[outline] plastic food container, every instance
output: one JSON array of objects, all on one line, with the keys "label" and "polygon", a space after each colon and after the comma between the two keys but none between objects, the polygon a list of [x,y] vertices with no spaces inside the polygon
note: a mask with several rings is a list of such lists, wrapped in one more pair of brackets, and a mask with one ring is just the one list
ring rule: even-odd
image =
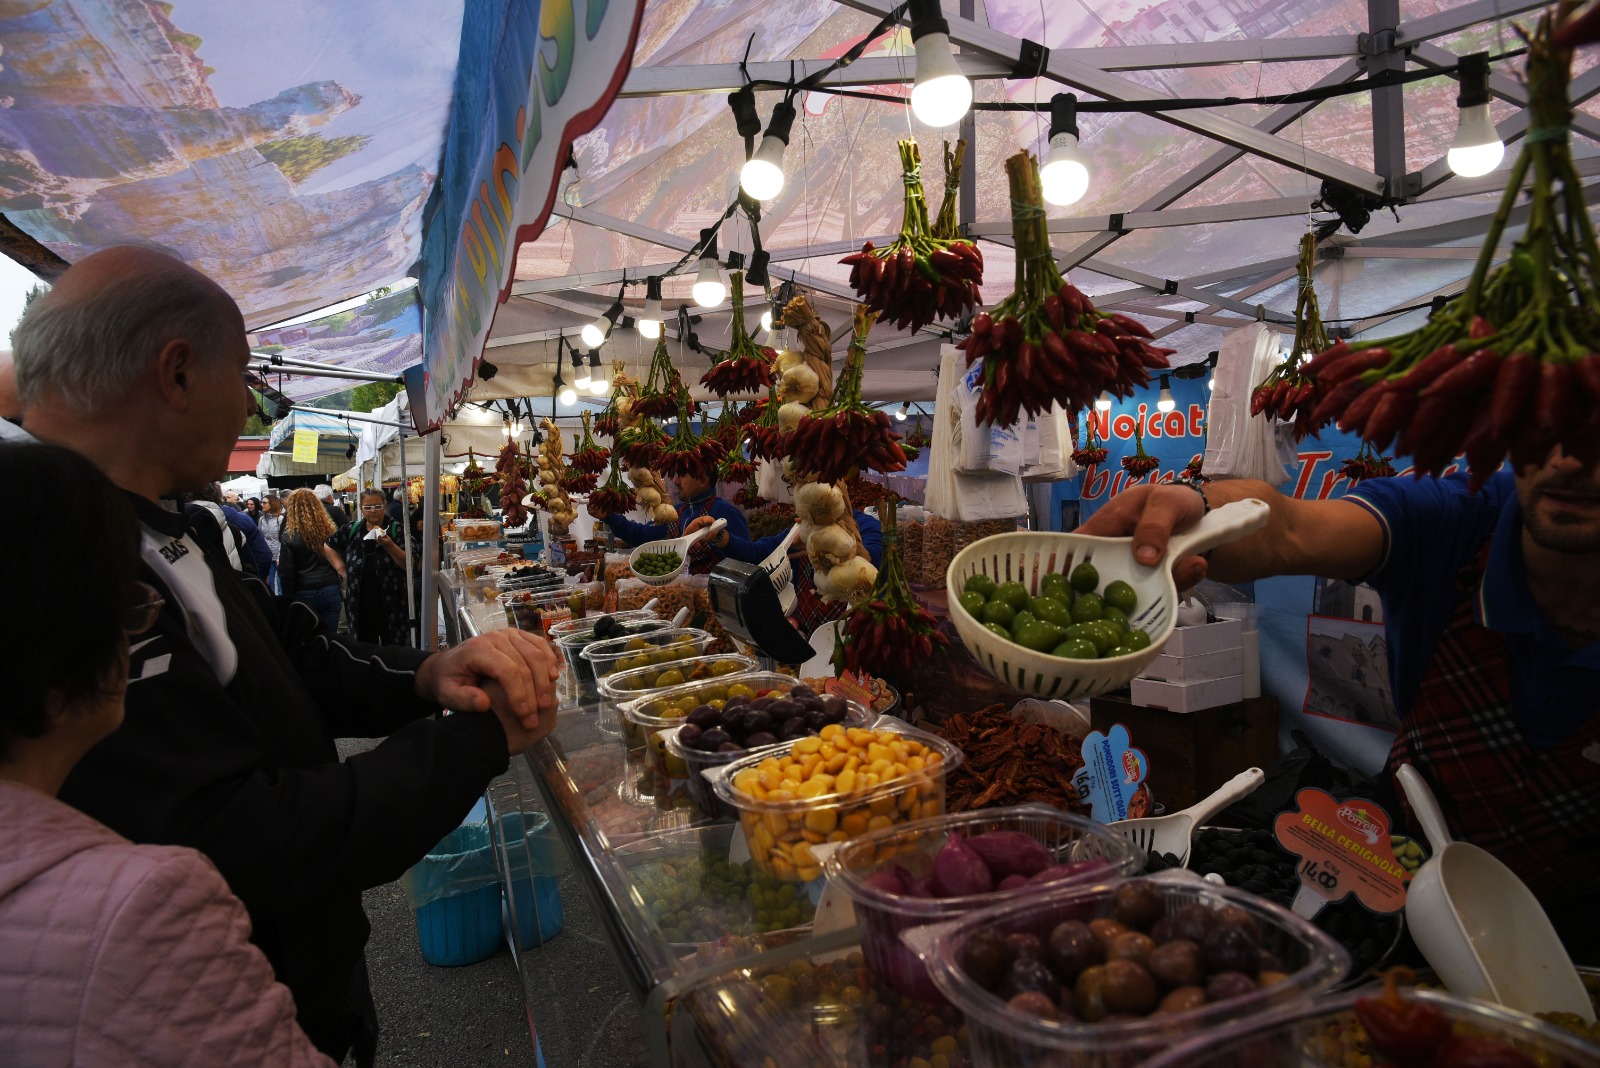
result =
[{"label": "plastic food container", "polygon": [[[705,770],[724,766],[751,753],[783,752],[791,742],[782,742],[724,753],[707,752],[683,746],[678,739],[678,728],[674,726],[659,732],[669,771],[675,767],[682,767],[687,775],[689,793],[701,811],[714,818],[738,819],[738,810],[718,797],[710,781],[702,774]],[[787,694],[797,683],[792,677],[771,672],[753,672],[739,676],[738,682],[752,688],[758,697],[773,690]],[[878,716],[858,703],[846,701],[847,711],[842,725],[849,727],[868,727]],[[689,692],[690,708],[705,701],[698,700],[706,688],[696,683],[680,688]],[[665,691],[666,696],[675,691]]]},{"label": "plastic food container", "polygon": [[[625,737],[630,747],[650,746],[652,736],[664,729],[678,725],[686,714],[700,704],[725,701],[740,691],[734,689],[744,676],[757,670],[754,659],[736,654],[705,654],[662,665],[657,665],[613,674],[600,683],[602,694],[617,703]],[[666,770],[664,751],[657,742],[653,768],[674,778],[684,778],[688,773],[682,769],[672,774]],[[663,686],[648,686],[669,667],[683,677]]]},{"label": "plastic food container", "polygon": [[[934,937],[926,955],[937,988],[964,1014],[968,1025],[973,1063],[981,1068],[1026,1068],[1067,1063],[1085,1068],[1127,1068],[1196,1032],[1229,1023],[1290,1001],[1304,999],[1325,992],[1350,970],[1349,954],[1323,932],[1288,911],[1245,892],[1217,886],[1188,873],[1165,873],[1144,879],[1162,889],[1168,915],[1196,901],[1209,907],[1237,906],[1256,920],[1262,948],[1276,954],[1288,978],[1243,996],[1207,1004],[1193,1010],[1118,1022],[1053,1022],[1013,1008],[969,977],[957,962],[967,939],[976,928],[993,925],[1006,934],[1029,933],[1047,942],[1055,925],[1070,918],[1087,922],[1113,916],[1112,897],[1119,880],[1086,888],[1044,891],[992,908],[970,913]],[[908,941],[920,941],[914,932]]]},{"label": "plastic food container", "polygon": [[652,620],[661,618],[653,609],[636,609],[627,611],[598,612],[581,619],[570,620],[550,627],[550,637],[552,641],[574,636],[591,637],[595,626],[601,618],[608,616],[621,625],[642,620]]},{"label": "plastic food container", "polygon": [[990,831],[1021,831],[1045,846],[1058,863],[1077,861],[1103,861],[1077,877],[1047,884],[1053,889],[1100,883],[1142,870],[1146,859],[1143,851],[1105,825],[1041,804],[950,814],[912,822],[853,838],[838,847],[823,865],[828,877],[837,881],[852,899],[868,967],[880,978],[906,996],[926,1000],[941,1000],[923,961],[900,940],[902,930],[948,921],[1041,890],[1038,886],[941,899],[922,898],[885,891],[869,885],[866,880],[876,872],[899,865],[916,877],[930,874],[934,859],[951,831],[967,837]]},{"label": "plastic food container", "polygon": [[[644,634],[606,640],[589,644],[580,655],[588,661],[596,681],[602,681],[614,674],[640,669],[656,668],[657,676],[673,661],[703,654],[715,639],[707,632],[697,628],[678,627]],[[614,698],[616,693],[602,684],[601,693]],[[654,688],[638,686],[635,680],[629,680],[631,689]],[[673,686],[685,680],[680,679],[667,683]]]},{"label": "plastic food container", "polygon": [[[549,638],[561,651],[576,682],[592,697],[595,692],[595,679],[591,662],[582,658],[583,650],[600,642],[616,640],[614,638],[594,639],[593,631],[594,616],[580,620],[571,620],[551,626]],[[671,621],[657,618],[653,613],[629,613],[639,618],[618,622],[624,638],[671,629]],[[575,631],[569,629],[576,625],[586,629]],[[564,629],[569,632],[558,636],[557,632]]]},{"label": "plastic food container", "polygon": [[453,522],[453,529],[457,540],[464,542],[493,541],[502,538],[502,525],[500,520],[489,518],[466,519],[457,517]]},{"label": "plastic food container", "polygon": [[[1145,1063],[1144,1068],[1221,1068],[1247,1064],[1254,1068],[1344,1068],[1348,1065],[1372,1063],[1367,1037],[1352,1009],[1356,999],[1376,994],[1369,989],[1284,1007],[1229,1024],[1195,1036]],[[1403,996],[1428,1004],[1450,1018],[1454,1035],[1496,1038],[1529,1056],[1543,1068],[1600,1068],[1600,1047],[1562,1029],[1514,1011],[1438,991],[1406,989]]]},{"label": "plastic food container", "polygon": [[546,635],[550,626],[570,620],[572,613],[565,587],[552,590],[524,590],[503,593],[496,599],[506,614],[508,625],[532,633]]},{"label": "plastic food container", "polygon": [[736,809],[753,859],[770,873],[787,880],[809,881],[821,876],[821,867],[809,847],[826,841],[843,841],[868,831],[944,814],[946,775],[964,759],[961,750],[944,739],[893,720],[879,718],[873,728],[902,734],[939,753],[941,759],[931,767],[901,775],[872,787],[779,801],[759,799],[734,787],[734,779],[742,771],[786,751],[781,749],[757,752],[712,771],[716,795]]}]

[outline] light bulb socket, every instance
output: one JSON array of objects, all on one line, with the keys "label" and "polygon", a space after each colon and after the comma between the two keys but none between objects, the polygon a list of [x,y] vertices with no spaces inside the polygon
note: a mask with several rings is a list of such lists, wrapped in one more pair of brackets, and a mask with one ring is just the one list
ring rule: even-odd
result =
[{"label": "light bulb socket", "polygon": [[1052,143],[1059,134],[1070,134],[1075,140],[1081,136],[1076,117],[1077,97],[1075,93],[1057,93],[1051,97],[1051,119],[1049,129],[1049,137]]},{"label": "light bulb socket", "polygon": [[601,369],[601,364],[598,350],[590,351],[588,365],[592,371]]},{"label": "light bulb socket", "polygon": [[1490,103],[1490,95],[1488,87],[1489,57],[1487,52],[1477,52],[1462,57],[1459,61],[1457,73],[1459,85],[1457,102],[1458,108],[1466,108]]},{"label": "light bulb socket", "polygon": [[908,11],[911,23],[911,37],[913,44],[922,37],[936,33],[948,36],[950,29],[948,21],[944,17],[938,0],[909,0]]},{"label": "light bulb socket", "polygon": [[747,86],[728,94],[728,103],[735,117],[737,131],[741,138],[753,138],[761,132],[761,127],[754,90]]},{"label": "light bulb socket", "polygon": [[662,284],[663,280],[661,276],[648,276],[647,281],[647,308],[652,300],[658,312],[662,298]]},{"label": "light bulb socket", "polygon": [[708,262],[714,266],[718,265],[719,261],[717,239],[717,227],[711,227],[701,231],[702,250],[698,262],[703,271]]},{"label": "light bulb socket", "polygon": [[726,257],[726,266],[731,271],[735,271],[742,270],[745,265],[745,259],[743,253],[736,251],[730,251]]},{"label": "light bulb socket", "polygon": [[782,142],[786,147],[789,142],[792,126],[797,113],[796,108],[785,98],[779,101],[774,108],[771,119],[765,131],[765,138],[774,138]]},{"label": "light bulb socket", "polygon": [[745,274],[745,281],[748,286],[766,288],[770,282],[768,271],[768,264],[770,260],[770,253],[763,249],[752,252],[748,269]]}]

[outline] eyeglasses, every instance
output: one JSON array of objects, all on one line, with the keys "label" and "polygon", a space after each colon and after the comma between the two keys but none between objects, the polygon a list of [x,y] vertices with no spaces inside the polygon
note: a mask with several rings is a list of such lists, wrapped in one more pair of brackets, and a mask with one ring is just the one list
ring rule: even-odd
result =
[{"label": "eyeglasses", "polygon": [[136,583],[136,601],[124,610],[123,629],[128,636],[143,634],[153,626],[166,602],[150,584],[141,581]]},{"label": "eyeglasses", "polygon": [[386,506],[382,504],[362,504],[360,507],[362,511],[384,511]]}]

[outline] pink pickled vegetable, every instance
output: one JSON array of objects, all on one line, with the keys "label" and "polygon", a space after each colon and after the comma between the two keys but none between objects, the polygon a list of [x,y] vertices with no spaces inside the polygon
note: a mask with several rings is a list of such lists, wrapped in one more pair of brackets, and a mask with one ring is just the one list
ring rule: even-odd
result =
[{"label": "pink pickled vegetable", "polygon": [[1107,860],[1096,858],[1053,865],[1038,872],[1028,879],[1031,884],[1081,879],[1086,881],[1099,874],[1109,872],[1111,866]]},{"label": "pink pickled vegetable", "polygon": [[931,898],[935,896],[930,884],[930,878],[915,876],[900,864],[896,862],[893,866],[893,872],[901,881],[904,887],[904,893],[908,896],[922,898]]},{"label": "pink pickled vegetable", "polygon": [[904,880],[895,872],[887,870],[881,870],[870,875],[863,881],[866,885],[880,891],[900,895],[907,894],[907,888]]},{"label": "pink pickled vegetable", "polygon": [[1028,885],[1030,881],[1028,877],[1017,873],[1013,873],[1004,877],[997,885],[997,890],[1006,891]]},{"label": "pink pickled vegetable", "polygon": [[994,889],[994,879],[984,859],[957,834],[952,831],[934,859],[931,884],[937,897],[958,897],[989,892]]},{"label": "pink pickled vegetable", "polygon": [[1011,875],[1032,876],[1049,867],[1053,859],[1049,851],[1032,836],[1020,831],[995,830],[978,834],[966,840],[966,844],[983,859],[994,879],[999,880]]}]

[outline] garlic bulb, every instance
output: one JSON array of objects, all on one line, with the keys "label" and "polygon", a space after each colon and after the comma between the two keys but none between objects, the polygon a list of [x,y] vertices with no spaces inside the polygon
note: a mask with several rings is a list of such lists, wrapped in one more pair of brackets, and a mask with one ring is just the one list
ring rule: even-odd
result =
[{"label": "garlic bulb", "polygon": [[782,405],[778,412],[778,422],[781,430],[786,432],[794,430],[805,416],[810,413],[810,409],[806,404],[796,401],[792,401]]},{"label": "garlic bulb", "polygon": [[653,488],[646,486],[637,489],[635,494],[638,505],[647,511],[654,508],[660,504],[662,500],[660,493]]},{"label": "garlic bulb", "polygon": [[820,389],[819,376],[805,362],[782,373],[779,390],[780,396],[783,400],[791,402],[808,402],[817,395]]},{"label": "garlic bulb", "polygon": [[786,348],[778,353],[775,362],[776,369],[780,377],[790,369],[804,364],[804,353],[793,349]]},{"label": "garlic bulb", "polygon": [[871,590],[877,575],[877,570],[870,561],[858,556],[853,556],[828,572],[828,582],[844,597],[853,599],[864,596]]},{"label": "garlic bulb", "polygon": [[836,522],[844,516],[844,498],[835,486],[823,483],[813,483],[799,487],[795,494],[795,513],[805,521],[820,526],[827,526]]},{"label": "garlic bulb", "polygon": [[807,552],[816,570],[830,572],[856,555],[856,542],[844,527],[837,525],[820,526],[806,541]]}]

